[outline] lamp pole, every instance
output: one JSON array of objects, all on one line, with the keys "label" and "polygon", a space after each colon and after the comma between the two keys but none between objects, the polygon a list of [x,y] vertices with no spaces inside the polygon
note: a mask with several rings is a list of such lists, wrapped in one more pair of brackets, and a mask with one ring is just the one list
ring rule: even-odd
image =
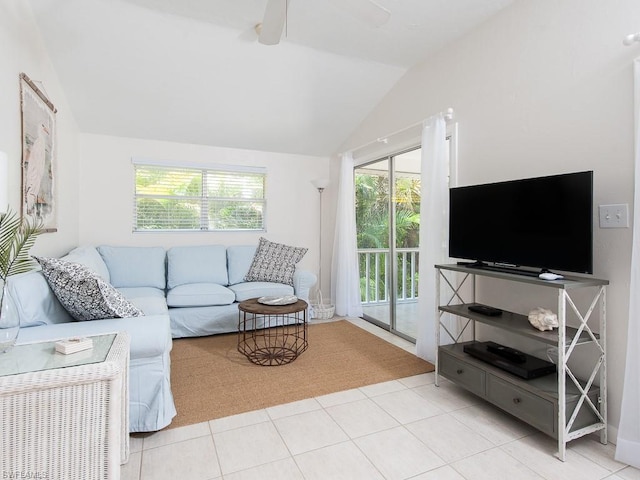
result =
[{"label": "lamp pole", "polygon": [[330,183],[328,179],[321,179],[312,181],[312,184],[315,186],[319,193],[319,258],[318,281],[318,293],[319,299],[318,304],[322,303],[322,235],[322,212],[323,194],[324,190]]},{"label": "lamp pole", "polygon": [[320,299],[319,303],[321,303],[321,299],[322,295],[321,291],[322,287],[322,202],[322,195],[325,187],[317,187],[320,196],[319,207],[319,263],[318,288]]}]

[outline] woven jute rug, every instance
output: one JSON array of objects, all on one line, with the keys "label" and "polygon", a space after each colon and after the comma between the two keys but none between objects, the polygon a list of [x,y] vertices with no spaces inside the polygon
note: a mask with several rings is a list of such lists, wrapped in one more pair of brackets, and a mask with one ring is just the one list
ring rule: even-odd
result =
[{"label": "woven jute rug", "polygon": [[172,388],[178,414],[168,428],[173,428],[345,390],[433,371],[433,365],[344,320],[311,325],[308,330],[309,348],[292,363],[278,366],[257,366],[237,351],[237,334],[230,334],[174,340],[171,355],[171,376]]}]

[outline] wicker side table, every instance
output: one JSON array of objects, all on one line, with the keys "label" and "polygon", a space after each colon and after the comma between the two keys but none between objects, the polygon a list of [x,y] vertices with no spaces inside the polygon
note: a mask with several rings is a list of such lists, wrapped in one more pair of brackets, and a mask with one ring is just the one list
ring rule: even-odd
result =
[{"label": "wicker side table", "polygon": [[308,305],[304,300],[299,300],[295,303],[287,305],[265,305],[258,302],[257,298],[244,301],[239,303],[238,350],[242,353],[252,362],[259,365],[272,366],[290,363],[308,348],[307,329],[307,311]]},{"label": "wicker side table", "polygon": [[54,342],[43,342],[16,346],[0,358],[0,460],[0,478],[29,478],[79,480],[120,478],[120,465],[128,460],[129,450],[128,419],[128,386],[129,338],[126,333],[93,336],[94,345],[93,349],[68,355],[55,353]]}]

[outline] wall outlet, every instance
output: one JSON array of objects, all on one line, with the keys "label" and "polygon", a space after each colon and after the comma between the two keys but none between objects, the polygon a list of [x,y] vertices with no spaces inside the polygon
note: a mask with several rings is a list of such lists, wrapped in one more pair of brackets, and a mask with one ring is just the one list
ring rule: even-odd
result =
[{"label": "wall outlet", "polygon": [[612,205],[599,205],[599,222],[600,228],[629,228],[628,209],[628,204],[614,204]]}]

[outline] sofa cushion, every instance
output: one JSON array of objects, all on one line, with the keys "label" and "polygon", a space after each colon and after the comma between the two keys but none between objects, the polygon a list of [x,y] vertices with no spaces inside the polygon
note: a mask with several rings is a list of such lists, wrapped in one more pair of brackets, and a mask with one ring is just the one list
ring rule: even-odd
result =
[{"label": "sofa cushion", "polygon": [[236,246],[231,246],[227,247],[228,282],[231,285],[244,282],[245,277],[250,269],[257,247],[256,245],[240,245]]},{"label": "sofa cushion", "polygon": [[235,293],[236,301],[240,302],[248,299],[257,298],[264,296],[281,296],[294,294],[294,290],[291,286],[279,283],[267,282],[245,282],[240,284],[231,285],[227,287]]},{"label": "sofa cushion", "polygon": [[41,271],[34,271],[9,277],[7,284],[8,292],[12,299],[15,303],[20,316],[20,327],[27,327],[70,322],[73,319],[61,304],[50,288],[48,283]]},{"label": "sofa cushion", "polygon": [[126,287],[117,289],[123,296],[147,315],[152,315],[167,314],[168,312],[164,290],[153,287]]},{"label": "sofa cushion", "polygon": [[129,247],[99,246],[97,249],[108,268],[112,285],[117,288],[124,287],[142,287],[149,286],[162,289],[166,288],[165,263],[166,253],[163,247]]},{"label": "sofa cushion", "polygon": [[260,238],[259,244],[257,248],[249,271],[245,277],[245,280],[251,282],[271,282],[287,284],[293,286],[293,275],[295,271],[295,265],[301,260],[308,250],[307,248],[295,247],[272,242],[264,238]]},{"label": "sofa cushion", "polygon": [[52,290],[60,302],[75,319],[80,321],[110,318],[142,316],[143,312],[128,301],[113,287],[83,265],[54,258],[34,257],[41,265],[43,274]]},{"label": "sofa cushion", "polygon": [[172,247],[167,252],[167,287],[171,289],[182,284],[209,283],[223,285],[228,285],[226,247],[219,245],[207,245],[205,246],[190,246]]},{"label": "sofa cushion", "polygon": [[81,264],[85,266],[90,270],[97,274],[106,282],[111,283],[109,271],[102,257],[94,246],[80,246],[72,250],[66,255],[60,258],[63,260]]},{"label": "sofa cushion", "polygon": [[168,308],[164,297],[160,298],[151,296],[147,297],[138,297],[128,300],[143,312],[145,316],[154,315],[168,315]]},{"label": "sofa cushion", "polygon": [[164,300],[165,298],[165,290],[153,287],[122,287],[117,290],[124,295],[127,299],[131,300],[142,297],[151,297],[158,298]]},{"label": "sofa cushion", "polygon": [[235,302],[235,293],[227,288],[223,286],[213,283],[194,283],[176,286],[167,292],[167,305],[170,307],[189,307],[206,306],[227,305]]}]

